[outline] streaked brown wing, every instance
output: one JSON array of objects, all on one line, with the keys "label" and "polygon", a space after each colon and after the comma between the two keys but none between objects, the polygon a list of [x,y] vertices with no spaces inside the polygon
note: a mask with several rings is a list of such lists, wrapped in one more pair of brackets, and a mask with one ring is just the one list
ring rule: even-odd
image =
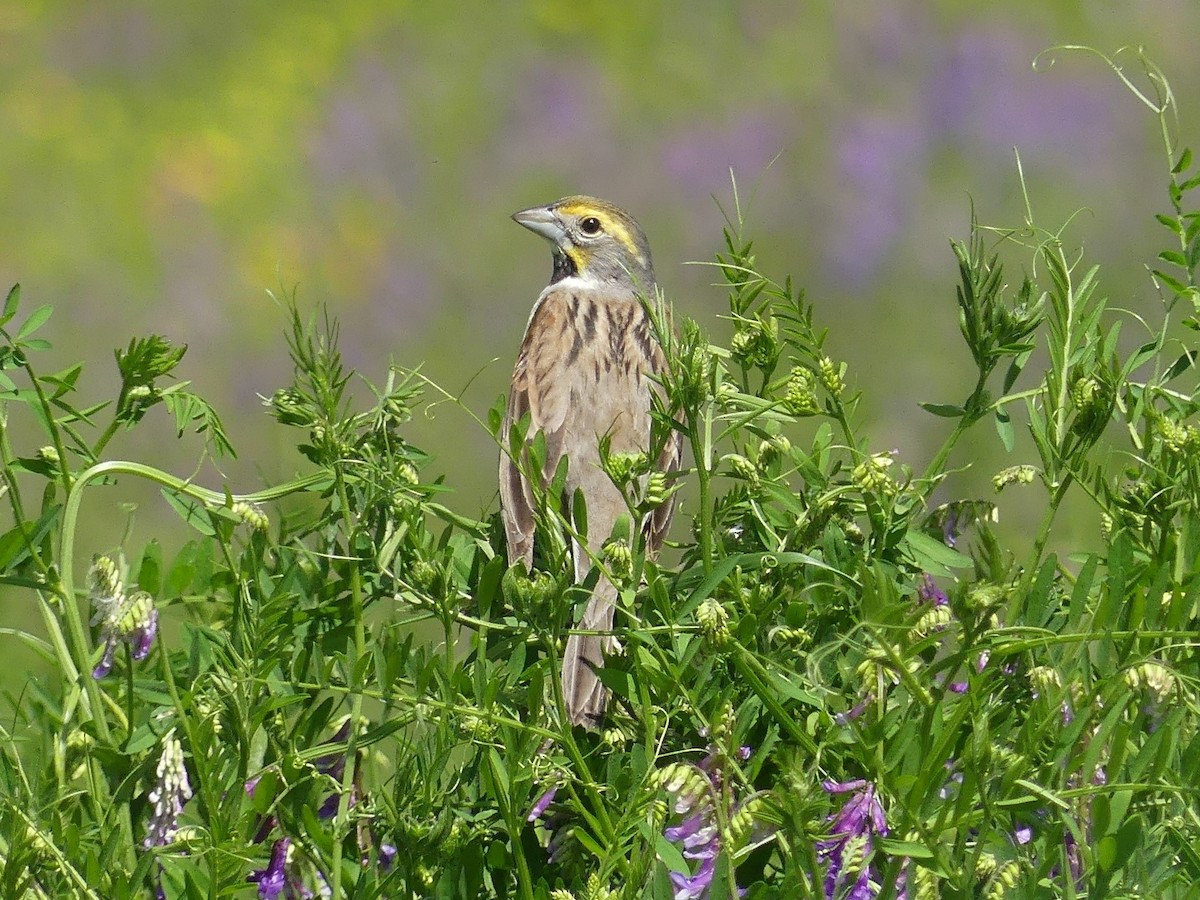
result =
[{"label": "streaked brown wing", "polygon": [[528,324],[513,374],[501,437],[502,442],[499,478],[502,513],[507,537],[509,564],[523,559],[528,570],[532,568],[535,521],[533,490],[524,470],[528,468],[522,448],[515,457],[510,448],[511,426],[529,414],[528,434],[530,438],[540,430],[545,435],[546,455],[543,479],[554,472],[563,453],[564,425],[570,404],[572,381],[569,358],[574,334],[570,305],[572,298],[568,291],[547,290],[539,299]]}]

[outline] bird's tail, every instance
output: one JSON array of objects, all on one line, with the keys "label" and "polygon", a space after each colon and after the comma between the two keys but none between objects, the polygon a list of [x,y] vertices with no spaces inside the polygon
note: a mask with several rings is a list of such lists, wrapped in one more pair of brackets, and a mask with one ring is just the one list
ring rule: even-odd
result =
[{"label": "bird's tail", "polygon": [[[607,705],[609,692],[595,673],[603,666],[603,654],[613,649],[616,640],[609,634],[571,634],[568,639],[562,662],[562,690],[570,724],[594,728],[599,724]],[[616,590],[606,579],[601,577],[577,627],[581,630],[608,632],[613,628]]]}]

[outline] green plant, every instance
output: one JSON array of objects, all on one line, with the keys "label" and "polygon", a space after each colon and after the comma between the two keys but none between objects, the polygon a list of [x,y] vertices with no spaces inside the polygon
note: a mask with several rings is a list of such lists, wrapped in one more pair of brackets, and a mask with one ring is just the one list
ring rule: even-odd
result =
[{"label": "green plant", "polygon": [[[498,524],[452,513],[414,435],[413,413],[432,386],[416,372],[392,368],[378,386],[345,370],[335,322],[287,311],[295,379],[265,401],[271,416],[293,433],[312,474],[250,494],[205,489],[149,465],[107,457],[109,439],[162,406],[213,455],[233,452],[214,410],[174,375],[184,351],[153,335],[116,354],[121,387],[110,403],[82,399],[82,366],[45,376],[35,368],[47,307],[20,318],[15,287],[0,314],[2,495],[14,523],[0,538],[0,582],[39,604],[45,634],[17,634],[53,664],[55,676],[14,698],[0,753],[0,892],[5,896],[297,896],[324,888],[334,897],[674,898],[747,896],[1131,896],[1135,890],[1182,897],[1199,881],[1196,645],[1200,630],[1200,464],[1195,353],[1171,319],[1196,327],[1197,221],[1190,153],[1173,145],[1166,80],[1146,68],[1169,156],[1171,213],[1160,219],[1180,245],[1164,252],[1162,321],[1148,324],[1107,308],[1098,269],[1069,248],[1065,230],[973,228],[956,243],[958,321],[977,374],[962,400],[924,404],[948,434],[925,466],[887,449],[863,429],[852,370],[828,355],[820,310],[790,283],[760,274],[737,196],[714,267],[728,285],[732,339],[723,348],[686,317],[672,329],[660,298],[646,298],[670,362],[658,425],[685,435],[697,501],[679,516],[674,551],[654,561],[635,545],[623,580],[616,626],[624,649],[601,672],[615,699],[602,732],[564,728],[555,668],[572,606],[586,599],[561,551],[546,552],[532,576],[508,567]],[[97,486],[137,478],[158,484],[193,536],[171,560],[157,543],[115,547],[89,564],[74,553],[81,506]],[[934,490],[952,490],[962,435],[988,418],[1019,461],[995,475],[996,490],[1043,491],[1044,518],[1029,543],[1002,544],[991,523],[998,501],[966,497],[932,509]],[[1098,551],[1060,557],[1051,539],[1068,492],[1092,501],[1105,524]],[[21,455],[9,419],[19,413],[43,430],[47,444]],[[1023,253],[1029,274],[1010,291],[1001,259]],[[1131,321],[1147,333],[1131,350],[1121,336]],[[628,478],[636,461],[608,459],[615,477]],[[504,403],[487,416],[495,435]]]}]

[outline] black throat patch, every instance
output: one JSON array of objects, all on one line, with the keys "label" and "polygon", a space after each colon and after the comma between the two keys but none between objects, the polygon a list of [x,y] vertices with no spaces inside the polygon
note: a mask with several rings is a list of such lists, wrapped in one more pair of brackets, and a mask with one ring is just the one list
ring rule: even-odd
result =
[{"label": "black throat patch", "polygon": [[578,274],[574,261],[560,249],[556,247],[552,252],[553,262],[552,276],[550,281],[551,285],[564,279]]}]

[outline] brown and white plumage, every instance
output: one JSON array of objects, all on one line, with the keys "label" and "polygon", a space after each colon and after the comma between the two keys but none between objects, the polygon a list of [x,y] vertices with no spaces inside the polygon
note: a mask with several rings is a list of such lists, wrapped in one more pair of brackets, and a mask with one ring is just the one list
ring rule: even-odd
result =
[{"label": "brown and white plumage", "polygon": [[[510,565],[520,561],[532,569],[536,517],[535,492],[526,475],[527,462],[510,452],[510,427],[528,414],[527,443],[544,433],[546,453],[541,479],[544,488],[564,455],[568,460],[565,496],[571,505],[578,490],[586,501],[587,548],[573,544],[575,579],[583,581],[620,516],[628,512],[621,493],[600,465],[599,441],[607,435],[612,453],[651,451],[651,393],[659,389],[650,377],[663,370],[664,358],[638,294],[653,295],[654,279],[648,244],[638,224],[619,208],[593,197],[571,197],[515,214],[514,219],[552,242],[554,262],[552,280],[533,307],[515,367],[501,436],[500,491]],[[570,722],[594,727],[606,707],[607,694],[595,673],[616,642],[606,634],[571,634],[562,661],[563,692]],[[612,628],[617,589],[601,574],[577,629],[608,633]],[[650,513],[642,524],[651,553],[661,545],[672,514],[669,500]],[[657,468],[667,472],[679,467],[681,445],[677,434],[671,434],[658,457]]]}]

